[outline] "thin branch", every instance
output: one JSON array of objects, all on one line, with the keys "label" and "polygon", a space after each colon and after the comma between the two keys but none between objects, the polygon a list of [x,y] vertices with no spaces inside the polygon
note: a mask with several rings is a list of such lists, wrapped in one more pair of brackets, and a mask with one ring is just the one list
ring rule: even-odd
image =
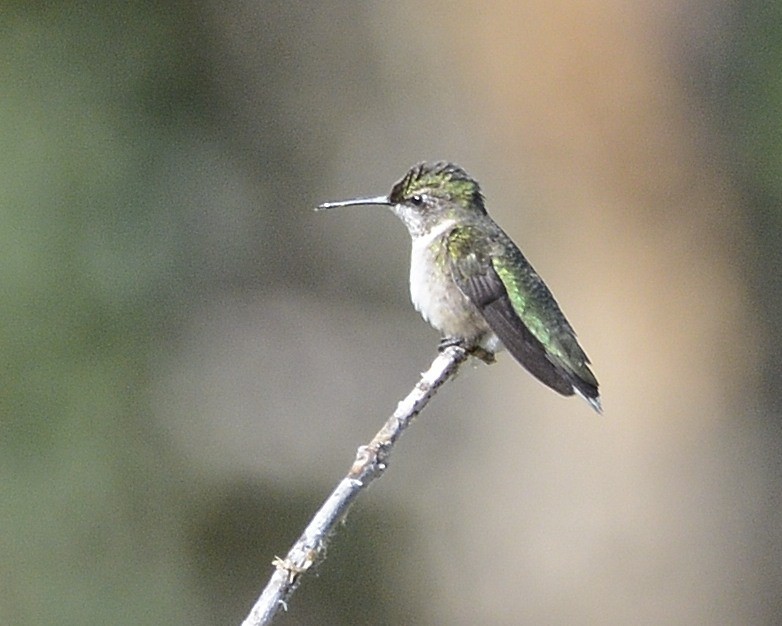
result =
[{"label": "thin branch", "polygon": [[302,574],[325,558],[325,548],[336,527],[344,518],[349,507],[371,482],[382,475],[387,466],[389,456],[395,443],[414,418],[425,406],[441,385],[455,375],[460,365],[466,360],[468,353],[460,346],[450,346],[438,355],[427,372],[423,373],[420,380],[406,398],[399,403],[396,410],[369,444],[359,447],[356,458],[350,470],[320,508],[284,559],[277,558],[272,562],[276,569],[242,626],[261,626],[270,624],[280,608],[287,609],[287,603],[299,584]]}]

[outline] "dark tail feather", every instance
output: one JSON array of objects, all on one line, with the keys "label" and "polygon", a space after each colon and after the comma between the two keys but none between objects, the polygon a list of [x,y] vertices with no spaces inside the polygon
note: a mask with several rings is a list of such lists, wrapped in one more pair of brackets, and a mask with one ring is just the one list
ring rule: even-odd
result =
[{"label": "dark tail feather", "polygon": [[568,375],[568,380],[572,386],[573,391],[589,403],[598,414],[602,414],[602,405],[597,386],[584,381],[573,374]]}]

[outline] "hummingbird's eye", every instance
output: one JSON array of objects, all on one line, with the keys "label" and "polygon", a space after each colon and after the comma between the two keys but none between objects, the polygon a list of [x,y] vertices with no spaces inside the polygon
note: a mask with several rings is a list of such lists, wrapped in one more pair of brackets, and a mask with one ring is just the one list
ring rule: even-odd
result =
[{"label": "hummingbird's eye", "polygon": [[424,203],[424,199],[422,195],[420,194],[416,194],[412,196],[411,195],[410,201],[413,205],[418,206],[422,206]]}]

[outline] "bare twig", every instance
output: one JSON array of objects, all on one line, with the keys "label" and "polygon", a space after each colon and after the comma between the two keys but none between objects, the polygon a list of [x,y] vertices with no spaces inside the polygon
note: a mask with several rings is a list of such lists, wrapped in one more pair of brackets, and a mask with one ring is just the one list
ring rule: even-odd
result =
[{"label": "bare twig", "polygon": [[320,508],[284,559],[278,557],[272,562],[276,569],[242,626],[260,626],[270,624],[280,608],[287,609],[287,602],[297,587],[303,574],[324,558],[326,545],[339,522],[344,518],[350,505],[371,482],[382,475],[387,466],[388,458],[395,443],[417,414],[423,409],[439,387],[453,376],[468,355],[462,347],[452,346],[441,352],[407,397],[399,403],[396,410],[369,444],[359,447],[356,458],[350,470]]}]

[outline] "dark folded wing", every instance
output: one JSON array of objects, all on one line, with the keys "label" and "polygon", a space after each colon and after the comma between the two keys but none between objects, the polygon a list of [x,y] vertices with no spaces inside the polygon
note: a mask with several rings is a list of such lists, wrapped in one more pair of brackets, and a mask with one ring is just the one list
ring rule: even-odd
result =
[{"label": "dark folded wing", "polygon": [[477,272],[477,267],[456,269],[453,273],[455,281],[464,294],[481,312],[489,326],[514,358],[534,376],[551,388],[564,395],[573,395],[574,391],[573,386],[566,374],[551,361],[544,346],[531,332],[516,313],[503,283],[491,264],[486,264]]}]

